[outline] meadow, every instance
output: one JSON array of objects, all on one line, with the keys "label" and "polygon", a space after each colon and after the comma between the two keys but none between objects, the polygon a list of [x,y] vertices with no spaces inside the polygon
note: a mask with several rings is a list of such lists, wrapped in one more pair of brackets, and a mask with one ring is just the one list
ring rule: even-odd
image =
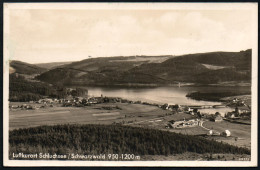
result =
[{"label": "meadow", "polygon": [[226,131],[224,130],[229,130],[231,133],[231,137],[221,137],[215,136],[217,137],[211,137],[218,141],[222,141],[236,146],[242,147],[251,148],[251,125],[248,125],[236,123],[231,123],[227,121],[217,122],[208,121],[203,123],[203,126],[209,129],[212,129],[217,131],[220,132],[220,133]]},{"label": "meadow", "polygon": [[[196,116],[184,113],[178,113],[172,114],[172,112],[168,110],[164,110],[158,107],[154,106],[138,104],[120,103],[103,103],[100,104],[82,107],[61,107],[60,105],[56,105],[53,107],[48,107],[32,110],[10,109],[9,120],[9,130],[47,125],[48,126],[52,125],[73,124],[83,125],[86,124],[98,124],[105,125],[118,124],[144,128],[155,129],[177,133],[179,134],[190,135],[204,136],[207,138],[222,142],[228,143],[235,146],[244,147],[250,149],[251,145],[251,125],[232,123],[227,121],[217,122],[206,121],[202,124],[205,128],[198,126],[175,129],[166,129],[165,126],[171,121],[179,121],[184,119],[196,119]],[[228,129],[231,133],[231,137],[213,136],[205,136],[208,132],[208,129],[212,129],[221,133]],[[15,104],[24,104],[15,102]],[[31,104],[35,106],[40,104]]]},{"label": "meadow", "polygon": [[[22,128],[34,127],[42,125],[68,124],[98,124],[127,123],[131,123],[155,118],[164,115],[171,111],[166,111],[159,108],[155,106],[151,106],[138,104],[118,103],[105,103],[101,104],[83,107],[62,107],[58,106],[42,108],[33,110],[10,109],[9,120],[9,129],[11,130],[15,129]],[[113,108],[110,110],[106,108]],[[18,105],[20,103],[14,103]]]}]

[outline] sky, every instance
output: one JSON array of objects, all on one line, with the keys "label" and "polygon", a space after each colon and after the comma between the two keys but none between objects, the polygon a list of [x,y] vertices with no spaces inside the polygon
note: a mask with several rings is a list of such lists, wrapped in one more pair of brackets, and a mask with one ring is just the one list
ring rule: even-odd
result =
[{"label": "sky", "polygon": [[252,38],[251,33],[254,21],[253,22],[251,10],[241,10],[237,9],[233,10],[193,10],[161,9],[157,10],[149,9],[124,9],[119,10],[103,9],[11,9],[9,12],[9,27],[8,34],[4,37],[8,39],[8,44],[10,51],[10,59],[33,63],[61,62],[66,61],[77,61],[92,57],[126,56],[135,55],[176,55],[205,52],[220,51],[240,51],[252,48]]}]

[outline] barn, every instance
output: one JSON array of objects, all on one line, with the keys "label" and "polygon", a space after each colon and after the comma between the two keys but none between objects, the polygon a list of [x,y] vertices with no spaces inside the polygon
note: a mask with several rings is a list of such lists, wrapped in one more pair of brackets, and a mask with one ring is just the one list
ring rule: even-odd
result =
[{"label": "barn", "polygon": [[231,132],[228,130],[226,130],[220,134],[223,136],[227,136],[225,137],[231,136]]}]

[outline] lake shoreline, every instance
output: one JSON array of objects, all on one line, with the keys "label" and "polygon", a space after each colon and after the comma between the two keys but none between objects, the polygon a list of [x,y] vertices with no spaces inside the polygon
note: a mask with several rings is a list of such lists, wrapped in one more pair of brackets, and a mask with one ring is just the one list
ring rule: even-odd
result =
[{"label": "lake shoreline", "polygon": [[106,84],[102,83],[88,84],[83,84],[85,83],[79,84],[70,84],[65,86],[72,87],[78,86],[99,87],[109,87],[114,88],[119,87],[123,87],[128,88],[126,87],[133,88],[143,88],[148,87],[146,88],[157,87],[251,87],[251,83],[245,82],[225,82],[214,84],[203,84],[184,82],[176,82],[177,83],[169,84],[161,84],[151,83],[147,84],[139,83],[130,83],[124,84],[126,83],[120,84]]},{"label": "lake shoreline", "polygon": [[187,97],[195,100],[201,101],[205,101],[222,102],[226,102],[228,101],[222,99],[225,98],[230,97],[235,96],[233,97],[238,96],[251,95],[251,93],[244,93],[236,92],[232,93],[228,92],[212,93],[205,93],[197,91],[195,92],[189,93],[185,96]]}]

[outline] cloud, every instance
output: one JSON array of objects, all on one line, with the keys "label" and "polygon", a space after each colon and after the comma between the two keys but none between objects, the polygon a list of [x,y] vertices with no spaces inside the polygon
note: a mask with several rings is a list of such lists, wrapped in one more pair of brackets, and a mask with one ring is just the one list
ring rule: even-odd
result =
[{"label": "cloud", "polygon": [[246,11],[162,11],[145,10],[134,13],[130,10],[126,11],[72,10],[12,10],[11,13],[10,37],[12,45],[16,47],[14,51],[14,57],[19,60],[30,61],[38,62],[70,60],[80,60],[86,58],[90,55],[95,57],[102,56],[137,55],[158,55],[171,54],[176,55],[181,54],[212,51],[237,51],[251,48],[252,43],[252,38],[250,33],[252,24],[251,15]]}]

